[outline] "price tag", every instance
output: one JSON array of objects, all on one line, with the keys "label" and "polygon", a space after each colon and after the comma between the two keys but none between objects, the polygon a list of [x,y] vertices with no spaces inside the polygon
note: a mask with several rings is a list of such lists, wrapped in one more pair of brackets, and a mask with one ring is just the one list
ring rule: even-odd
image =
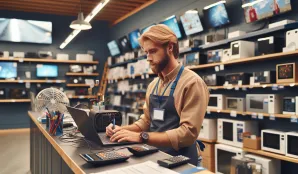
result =
[{"label": "price tag", "polygon": [[24,60],[25,59],[21,58],[19,60],[20,63],[24,62]]},{"label": "price tag", "polygon": [[61,80],[56,80],[56,83],[61,83]]},{"label": "price tag", "polygon": [[262,120],[263,118],[263,114],[262,113],[258,113],[258,119]]},{"label": "price tag", "polygon": [[11,99],[11,102],[15,102],[17,101],[13,99],[12,101]]},{"label": "price tag", "polygon": [[228,81],[225,81],[224,85],[222,86],[228,86],[229,85]]},{"label": "price tag", "polygon": [[145,79],[145,76],[143,75],[141,75],[141,79]]},{"label": "price tag", "polygon": [[217,110],[217,113],[220,113],[221,111],[222,110]]},{"label": "price tag", "polygon": [[277,87],[280,89],[284,89],[284,86],[280,85],[282,86]]},{"label": "price tag", "polygon": [[86,96],[80,96],[77,98],[82,99],[86,98],[84,97]]},{"label": "price tag", "polygon": [[247,91],[247,88],[246,87],[242,87],[243,92],[244,91]]},{"label": "price tag", "polygon": [[25,85],[26,88],[29,89],[30,89],[31,84],[29,83],[31,82],[26,82]]},{"label": "price tag", "polygon": [[235,111],[231,111],[230,114],[231,117],[237,117],[237,112]]},{"label": "price tag", "polygon": [[235,89],[237,91],[239,91],[239,86],[236,86]]},{"label": "price tag", "polygon": [[239,80],[238,83],[239,86],[242,86],[242,80]]},{"label": "price tag", "polygon": [[135,79],[135,75],[132,75],[132,79]]},{"label": "price tag", "polygon": [[272,86],[272,90],[276,90],[274,91],[278,90],[278,86],[279,85],[275,84]]},{"label": "price tag", "polygon": [[270,113],[269,119],[273,121],[275,120],[275,115],[271,114]]},{"label": "price tag", "polygon": [[24,83],[24,81],[23,80],[19,80],[18,83]]},{"label": "price tag", "polygon": [[295,85],[295,83],[293,83],[289,85],[291,86],[289,87],[294,87]]},{"label": "price tag", "polygon": [[41,84],[36,84],[38,85],[36,86],[40,88],[41,86]]},{"label": "price tag", "polygon": [[251,119],[257,119],[257,113],[252,113],[251,117],[253,118]]},{"label": "price tag", "polygon": [[233,85],[231,84],[227,86],[228,91],[229,90],[233,89]]},{"label": "price tag", "polygon": [[46,80],[46,83],[53,83],[53,80]]},{"label": "price tag", "polygon": [[291,123],[297,123],[297,117],[295,116],[291,116]]},{"label": "price tag", "polygon": [[215,72],[218,72],[219,70],[219,66],[215,66]]},{"label": "price tag", "polygon": [[211,114],[210,110],[207,109],[207,114]]},{"label": "price tag", "polygon": [[222,64],[221,63],[220,68],[221,71],[224,70],[224,64]]},{"label": "price tag", "polygon": [[148,79],[149,78],[149,74],[146,74],[146,78]]},{"label": "price tag", "polygon": [[42,68],[43,66],[43,64],[38,64],[37,63],[36,68]]},{"label": "price tag", "polygon": [[263,88],[266,88],[268,86],[266,85],[262,85]]},{"label": "price tag", "polygon": [[264,71],[264,77],[268,77],[269,75],[269,71]]}]

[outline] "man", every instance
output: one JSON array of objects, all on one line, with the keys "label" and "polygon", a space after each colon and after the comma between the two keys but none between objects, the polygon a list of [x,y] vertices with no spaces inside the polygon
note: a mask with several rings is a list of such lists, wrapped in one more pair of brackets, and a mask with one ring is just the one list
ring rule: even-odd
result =
[{"label": "man", "polygon": [[191,163],[197,166],[198,154],[197,156],[196,142],[207,107],[209,99],[209,92],[205,83],[196,73],[182,66],[177,60],[179,53],[178,41],[176,36],[172,30],[165,25],[160,24],[152,27],[139,38],[140,45],[147,54],[147,58],[154,73],[158,75],[149,85],[146,94],[146,98],[144,106],[144,113],[134,124],[120,127],[116,126],[114,130],[110,124],[106,129],[106,134],[111,137],[111,141],[124,141],[144,143],[158,147],[163,151],[172,155],[183,155],[191,158]]}]

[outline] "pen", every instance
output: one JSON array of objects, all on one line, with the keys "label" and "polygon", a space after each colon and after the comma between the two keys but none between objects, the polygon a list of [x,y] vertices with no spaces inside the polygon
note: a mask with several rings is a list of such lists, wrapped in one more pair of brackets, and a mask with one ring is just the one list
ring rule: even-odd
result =
[{"label": "pen", "polygon": [[115,116],[113,119],[113,124],[112,129],[115,129]]}]

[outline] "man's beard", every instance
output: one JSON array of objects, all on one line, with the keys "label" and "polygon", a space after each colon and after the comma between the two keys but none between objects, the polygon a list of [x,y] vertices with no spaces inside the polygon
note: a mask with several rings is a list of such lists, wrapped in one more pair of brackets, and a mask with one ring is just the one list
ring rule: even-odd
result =
[{"label": "man's beard", "polygon": [[168,63],[170,58],[169,57],[167,53],[166,53],[165,57],[157,64],[153,65],[151,63],[151,68],[154,73],[157,74],[161,73],[161,71],[163,71],[165,67],[166,67]]}]

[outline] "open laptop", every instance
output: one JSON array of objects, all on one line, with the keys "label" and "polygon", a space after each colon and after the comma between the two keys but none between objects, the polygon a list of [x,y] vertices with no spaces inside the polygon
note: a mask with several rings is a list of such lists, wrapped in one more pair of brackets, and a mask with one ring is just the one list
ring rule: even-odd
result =
[{"label": "open laptop", "polygon": [[85,138],[97,144],[104,146],[126,145],[129,144],[135,144],[137,143],[129,142],[114,142],[110,141],[110,139],[106,134],[105,132],[97,133],[93,125],[93,121],[92,120],[87,114],[85,111],[75,108],[67,106],[66,106],[70,114],[73,118],[78,127],[78,129]]}]

